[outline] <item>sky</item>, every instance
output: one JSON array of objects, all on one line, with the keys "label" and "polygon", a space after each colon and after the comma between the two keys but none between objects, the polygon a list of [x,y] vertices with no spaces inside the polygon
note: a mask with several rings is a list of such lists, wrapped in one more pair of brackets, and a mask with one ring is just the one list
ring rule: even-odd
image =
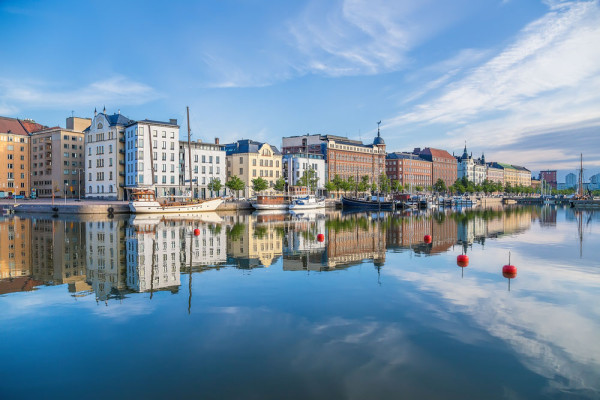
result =
[{"label": "sky", "polygon": [[438,147],[461,155],[465,144],[476,158],[485,152],[486,160],[520,164],[534,171],[559,168],[559,180],[579,167],[579,155],[583,153],[586,178],[600,169],[600,1],[479,0],[475,1],[298,0],[276,1],[255,0],[185,1],[56,1],[0,0],[0,116],[31,118],[43,124],[64,126],[66,116],[92,117],[94,111],[120,112],[131,119],[179,120],[182,136],[187,132],[186,106],[190,106],[190,125],[194,139],[210,141],[219,136],[221,143],[250,138],[281,146],[281,137],[308,134],[334,134],[372,142],[379,120],[388,151],[411,151],[415,147]]}]

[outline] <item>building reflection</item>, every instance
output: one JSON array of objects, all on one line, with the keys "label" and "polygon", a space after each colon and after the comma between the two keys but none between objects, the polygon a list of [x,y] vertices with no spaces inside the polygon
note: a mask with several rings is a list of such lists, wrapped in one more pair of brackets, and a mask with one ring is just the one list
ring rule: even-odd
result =
[{"label": "building reflection", "polygon": [[285,214],[278,214],[266,215],[240,215],[230,220],[231,224],[227,226],[227,244],[228,264],[232,264],[241,269],[250,269],[260,267],[268,267],[274,263],[282,254],[282,248],[284,231],[283,224],[285,218]]},{"label": "building reflection", "polygon": [[0,219],[0,279],[11,279],[19,277],[31,276],[31,220],[26,218],[21,218],[16,216],[11,218]]}]

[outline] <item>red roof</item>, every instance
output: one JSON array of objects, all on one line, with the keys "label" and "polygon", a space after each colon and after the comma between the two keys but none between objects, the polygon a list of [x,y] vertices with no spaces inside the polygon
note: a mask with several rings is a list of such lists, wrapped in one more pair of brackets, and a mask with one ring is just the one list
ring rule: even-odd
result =
[{"label": "red roof", "polygon": [[9,133],[19,135],[23,135],[27,136],[28,134],[27,130],[21,124],[18,119],[4,117],[0,117],[0,133]]},{"label": "red roof", "polygon": [[25,129],[26,130],[30,133],[31,133],[43,130],[48,128],[48,127],[38,123],[31,121],[29,121],[19,120]]},{"label": "red roof", "polygon": [[432,148],[426,148],[421,151],[421,154],[425,154],[430,155],[437,158],[443,158],[455,160],[455,158],[445,150],[438,149]]}]

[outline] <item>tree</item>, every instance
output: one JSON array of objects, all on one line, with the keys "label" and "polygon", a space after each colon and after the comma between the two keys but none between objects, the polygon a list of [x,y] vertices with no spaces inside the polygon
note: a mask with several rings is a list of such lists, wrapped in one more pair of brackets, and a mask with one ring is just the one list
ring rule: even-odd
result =
[{"label": "tree", "polygon": [[285,191],[285,180],[283,177],[279,177],[281,178],[277,179],[274,185],[274,189],[277,191],[281,192]]},{"label": "tree", "polygon": [[360,192],[365,192],[369,190],[369,176],[367,175],[365,175],[361,177],[361,181],[358,183],[357,190]]},{"label": "tree", "polygon": [[403,190],[403,186],[400,182],[399,180],[394,180],[392,183],[392,191],[396,193],[402,192]]},{"label": "tree", "polygon": [[445,182],[440,178],[438,178],[438,179],[433,186],[433,188],[436,192],[441,193],[446,192],[447,188]]},{"label": "tree", "polygon": [[221,189],[222,188],[222,184],[219,178],[215,178],[211,180],[207,186],[207,187],[211,192],[211,198],[214,191],[218,193]]},{"label": "tree", "polygon": [[319,179],[315,170],[311,168],[304,171],[302,176],[298,181],[298,185],[302,187],[308,187],[313,192],[315,191],[318,183]]},{"label": "tree", "polygon": [[336,188],[337,191],[343,190],[344,183],[345,181],[337,174],[336,173],[332,182]]},{"label": "tree", "polygon": [[330,193],[336,191],[336,186],[333,182],[329,181],[324,186],[327,191],[328,192]]},{"label": "tree", "polygon": [[229,179],[224,185],[232,191],[235,191],[237,194],[238,200],[239,198],[239,191],[244,189],[245,185],[243,181],[237,176],[236,175],[232,175]]},{"label": "tree", "polygon": [[390,180],[386,174],[381,174],[379,178],[379,191],[386,194],[389,193],[391,188],[391,184]]},{"label": "tree", "polygon": [[264,179],[261,177],[259,177],[252,180],[252,187],[255,193],[256,192],[260,192],[267,189],[269,186],[268,182]]}]

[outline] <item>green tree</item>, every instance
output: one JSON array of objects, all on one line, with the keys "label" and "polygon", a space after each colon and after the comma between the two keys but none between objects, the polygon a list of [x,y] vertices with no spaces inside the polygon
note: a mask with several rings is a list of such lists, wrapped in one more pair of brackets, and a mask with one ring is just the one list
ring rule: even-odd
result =
[{"label": "green tree", "polygon": [[328,193],[334,192],[337,189],[335,184],[332,181],[328,181],[324,186]]},{"label": "green tree", "polygon": [[379,178],[379,186],[380,192],[381,192],[386,194],[390,192],[391,188],[391,182],[389,178],[386,174],[381,174]]},{"label": "green tree", "polygon": [[308,187],[313,192],[315,191],[318,183],[319,179],[315,170],[311,168],[304,171],[302,176],[298,181],[298,185],[302,187]]},{"label": "green tree", "polygon": [[337,191],[344,190],[344,183],[345,181],[337,174],[336,173],[332,182],[336,188]]},{"label": "green tree", "polygon": [[369,176],[367,175],[363,175],[361,178],[360,183],[359,181],[357,190],[360,192],[367,192],[369,189]]},{"label": "green tree", "polygon": [[446,192],[447,188],[445,182],[440,178],[438,178],[438,179],[433,186],[433,188],[436,192],[441,193]]},{"label": "green tree", "polygon": [[281,192],[285,191],[285,180],[283,177],[279,177],[281,178],[277,179],[274,185],[274,189],[277,191]]},{"label": "green tree", "polygon": [[252,180],[252,187],[255,193],[256,192],[261,192],[265,190],[269,187],[269,185],[267,181],[261,177],[259,177]]},{"label": "green tree", "polygon": [[238,199],[239,197],[239,191],[243,190],[245,186],[244,182],[237,176],[236,175],[232,175],[229,179],[224,185],[232,191],[236,192]]},{"label": "green tree", "polygon": [[213,194],[213,192],[217,192],[217,194],[218,194],[222,187],[222,184],[219,178],[215,178],[211,180],[207,186],[207,187],[211,192],[211,198]]},{"label": "green tree", "polygon": [[400,182],[399,180],[394,180],[392,183],[392,190],[394,193],[398,193],[403,191],[403,186]]}]

